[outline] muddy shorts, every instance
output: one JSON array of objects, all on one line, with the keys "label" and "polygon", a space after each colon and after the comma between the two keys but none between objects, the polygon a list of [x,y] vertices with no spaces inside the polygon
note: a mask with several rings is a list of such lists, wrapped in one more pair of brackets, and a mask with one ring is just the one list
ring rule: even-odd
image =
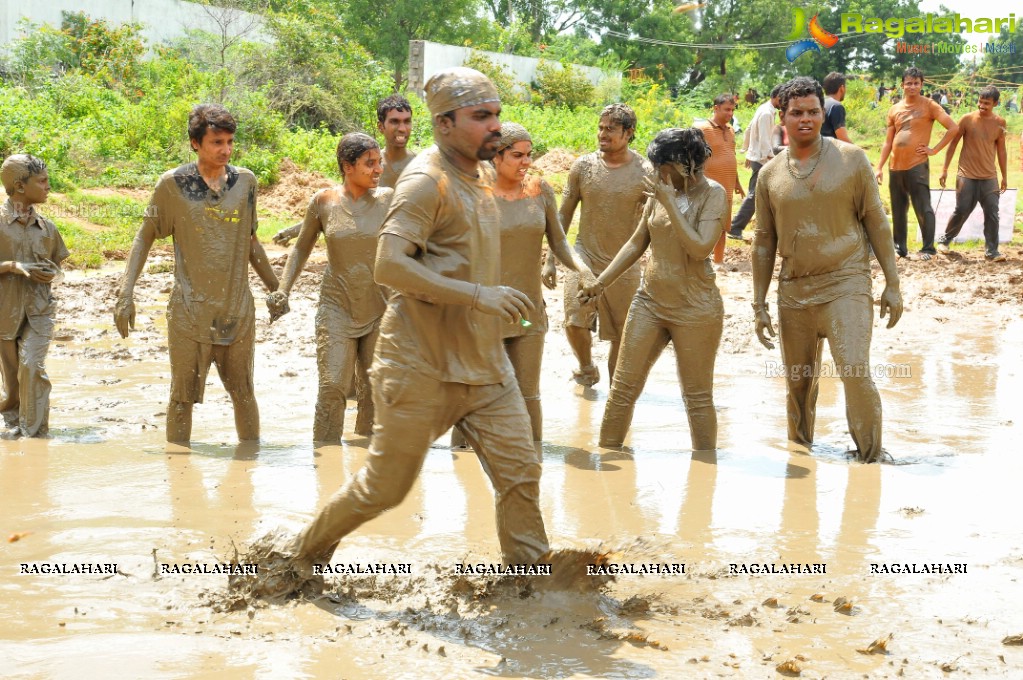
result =
[{"label": "muddy shorts", "polygon": [[171,369],[171,400],[182,403],[202,403],[210,363],[215,363],[225,389],[232,394],[254,394],[253,372],[254,362],[255,323],[250,323],[248,331],[229,345],[215,345],[196,342],[172,324],[168,324],[168,341]]},{"label": "muddy shorts", "polygon": [[[579,275],[570,269],[565,275],[564,292],[565,325],[589,329],[596,332],[599,317],[599,339],[616,342],[620,340],[631,303],[640,283],[640,268],[634,265],[617,279],[611,286],[607,287],[598,299],[582,305],[577,298],[579,290]],[[595,276],[599,275],[604,268],[594,267],[585,253],[578,251],[580,256],[591,268]]]}]

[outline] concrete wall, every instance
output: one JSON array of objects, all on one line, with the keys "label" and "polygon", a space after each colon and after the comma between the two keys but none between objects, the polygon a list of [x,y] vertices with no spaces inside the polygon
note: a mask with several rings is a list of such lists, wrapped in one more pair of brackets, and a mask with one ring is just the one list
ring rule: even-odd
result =
[{"label": "concrete wall", "polygon": [[[24,17],[37,24],[47,23],[55,27],[60,27],[63,11],[84,13],[95,19],[104,19],[112,23],[137,22],[143,24],[143,36],[153,45],[183,36],[187,29],[197,29],[219,34],[220,30],[216,22],[209,17],[200,5],[180,0],[0,0],[0,47],[18,37],[18,23]],[[258,31],[246,35],[246,40],[267,40],[263,34]],[[251,15],[243,12],[237,26],[246,26]]]},{"label": "concrete wall", "polygon": [[[409,90],[423,95],[425,82],[435,73],[442,70],[463,65],[469,58],[474,50],[470,48],[441,44],[428,41],[410,41],[409,74]],[[539,59],[485,51],[479,51],[493,62],[506,68],[524,89],[535,79]],[[576,65],[574,67],[586,75],[595,86],[608,79],[621,80],[621,74],[608,73],[594,67]],[[554,63],[560,69],[560,64]]]}]

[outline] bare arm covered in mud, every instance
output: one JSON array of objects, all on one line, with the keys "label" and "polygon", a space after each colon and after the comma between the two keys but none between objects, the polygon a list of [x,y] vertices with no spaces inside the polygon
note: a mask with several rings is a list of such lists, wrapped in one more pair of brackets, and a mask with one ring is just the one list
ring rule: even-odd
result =
[{"label": "bare arm covered in mud", "polygon": [[279,283],[267,256],[256,235],[252,234],[250,238],[250,243],[249,262],[254,270],[271,294],[278,289]]},{"label": "bare arm covered in mud", "polygon": [[484,286],[480,284],[448,278],[427,268],[417,258],[420,247],[403,237],[392,233],[382,233],[378,240],[375,267],[375,280],[379,284],[415,298],[436,304],[462,305],[489,314],[498,316],[510,323],[517,323],[535,309],[527,296],[518,290],[504,286]]},{"label": "bare arm covered in mud", "polygon": [[290,241],[298,236],[304,223],[300,222],[289,227],[279,230],[272,238],[272,243],[286,247],[290,242]]},{"label": "bare arm covered in mud", "polygon": [[883,173],[884,169],[892,150],[895,134],[895,126],[890,121],[887,127],[885,142],[882,147],[880,158],[876,167],[875,177],[877,184],[881,184],[883,180]]},{"label": "bare arm covered in mud", "polygon": [[932,156],[938,153],[955,138],[957,138],[959,129],[957,123],[942,109],[938,107],[940,112],[936,114],[935,118],[942,126],[946,128],[946,133],[935,147],[929,147],[925,144],[918,147],[917,153],[923,155]]},{"label": "bare arm covered in mud", "polygon": [[146,262],[148,255],[157,235],[155,226],[148,219],[143,224],[136,235],[129,255],[118,299],[115,305],[114,316],[115,325],[122,338],[127,338],[131,330],[134,330],[136,313],[133,298],[134,287]]},{"label": "bare arm covered in mud", "polygon": [[[576,210],[581,199],[579,162],[578,160],[571,166],[563,194],[562,201],[558,214],[560,222],[559,227],[564,235],[568,233]],[[549,288],[553,288],[551,283],[556,282],[556,268],[554,259],[548,256],[545,261],[542,273],[542,279]],[[548,242],[553,248],[553,244],[550,240],[550,230],[548,230]]]},{"label": "bare arm covered in mud", "polygon": [[651,198],[648,201],[636,230],[610,263],[593,284],[581,287],[578,297],[584,303],[600,296],[606,288],[612,284],[625,272],[637,262],[650,245],[650,237],[648,227],[648,222],[652,213],[655,199]]},{"label": "bare arm covered in mud", "polygon": [[759,341],[769,349],[774,349],[774,344],[767,336],[775,337],[776,335],[766,303],[766,297],[772,279],[777,253],[778,239],[768,195],[767,183],[761,180],[757,184],[755,197],[757,225],[753,240],[751,257],[754,294],[752,303],[755,319],[755,331]]},{"label": "bare arm covered in mud", "polygon": [[284,296],[289,296],[293,286],[302,272],[311,254],[322,228],[319,209],[319,197],[324,195],[320,194],[312,199],[307,209],[304,220],[299,226],[297,239],[287,260],[282,277],[279,290]]},{"label": "bare arm covered in mud", "polygon": [[693,224],[693,216],[682,212],[675,200],[675,191],[672,185],[661,180],[656,181],[645,177],[644,182],[648,190],[648,196],[659,202],[664,209],[683,248],[689,256],[695,259],[705,259],[712,251],[721,234],[720,217],[723,211],[723,199],[707,206],[710,210],[704,210],[697,216],[698,222]]},{"label": "bare arm covered in mud", "polygon": [[961,124],[955,135],[948,145],[942,170],[938,179],[939,184],[943,189],[946,185],[948,169],[953,159],[956,150],[963,135],[964,131]]},{"label": "bare arm covered in mud", "polygon": [[[588,266],[568,244],[565,230],[561,224],[554,194],[550,185],[545,182],[541,185],[544,196],[546,227],[545,233],[550,252],[566,267],[579,273],[584,287],[593,284],[596,280]],[[545,286],[553,290],[556,286],[556,271],[553,265],[549,269],[546,266],[541,278]]]},{"label": "bare arm covered in mud", "polygon": [[[883,207],[877,187],[870,176],[870,165],[865,152],[861,152],[862,163],[857,180],[860,184],[859,193],[858,217],[864,229],[872,250],[885,276],[886,286],[880,298],[880,318],[888,317],[887,328],[892,328],[900,320],[903,310],[903,304],[900,291],[895,252],[889,223]],[[754,282],[756,286],[756,268],[754,263]]]}]

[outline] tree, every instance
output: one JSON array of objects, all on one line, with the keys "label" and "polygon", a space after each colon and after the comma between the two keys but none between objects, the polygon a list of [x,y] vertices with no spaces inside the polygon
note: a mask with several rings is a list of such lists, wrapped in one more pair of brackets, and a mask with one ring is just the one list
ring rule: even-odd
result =
[{"label": "tree", "polygon": [[376,0],[347,0],[343,17],[349,36],[390,67],[393,76],[394,90],[399,91],[405,82],[408,63],[409,40],[432,40],[442,42],[460,42],[473,35],[473,30],[481,21],[478,15],[478,0],[390,0],[383,2]]}]

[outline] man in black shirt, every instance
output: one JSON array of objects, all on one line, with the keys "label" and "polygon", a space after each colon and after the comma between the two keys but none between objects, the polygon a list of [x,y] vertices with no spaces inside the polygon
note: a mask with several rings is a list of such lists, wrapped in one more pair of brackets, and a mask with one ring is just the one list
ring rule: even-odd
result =
[{"label": "man in black shirt", "polygon": [[824,79],[822,85],[826,96],[824,108],[825,117],[821,130],[821,136],[836,138],[846,142],[852,143],[847,131],[845,122],[846,116],[845,108],[842,104],[846,91],[846,78],[844,74],[831,72]]}]

